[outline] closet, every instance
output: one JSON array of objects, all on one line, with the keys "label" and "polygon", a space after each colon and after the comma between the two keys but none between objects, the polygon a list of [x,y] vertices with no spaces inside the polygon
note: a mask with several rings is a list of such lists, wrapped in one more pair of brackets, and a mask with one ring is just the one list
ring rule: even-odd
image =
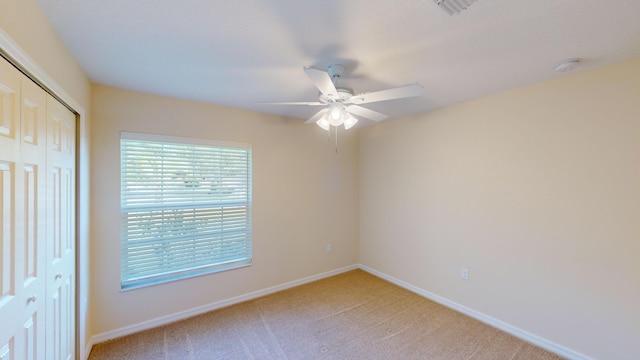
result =
[{"label": "closet", "polygon": [[33,82],[0,56],[0,327],[0,360],[37,359],[75,359],[75,114]]}]

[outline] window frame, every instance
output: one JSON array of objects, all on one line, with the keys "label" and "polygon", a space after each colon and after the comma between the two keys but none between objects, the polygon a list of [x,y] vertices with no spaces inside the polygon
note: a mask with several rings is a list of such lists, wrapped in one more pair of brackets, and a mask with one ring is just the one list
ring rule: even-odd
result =
[{"label": "window frame", "polygon": [[[130,132],[120,132],[120,139],[120,255],[120,283],[121,291],[125,291],[235,269],[251,266],[253,261],[252,208],[252,146],[248,143],[233,142]],[[130,205],[130,195],[132,186],[139,185],[142,180],[137,183],[125,180],[125,174],[129,174],[125,168],[132,158],[125,158],[125,145],[127,141],[136,142],[147,142],[188,148],[192,147],[193,154],[201,152],[194,149],[207,147],[217,154],[226,151],[246,151],[246,168],[243,174],[246,178],[246,188],[242,186],[238,188],[247,192],[239,192],[247,200],[222,201],[220,195],[212,195],[209,202],[199,202],[202,197],[197,197],[198,203],[191,197],[192,203],[143,205],[144,211]],[[240,234],[244,228],[245,237],[241,239],[226,240],[230,243],[237,241],[231,248],[241,247],[242,259],[235,261],[224,261],[219,257],[217,262],[190,268],[187,264],[183,270],[170,269],[150,275],[136,278],[129,276],[131,267],[127,267],[131,258],[130,239],[131,228],[129,224],[134,213],[149,212],[149,218],[154,211],[163,213],[160,228],[167,230],[174,230],[170,226],[165,224],[164,212],[193,212],[189,215],[194,219],[198,218],[199,210],[208,209],[210,214],[214,212],[222,214],[215,218],[213,223],[224,227],[224,212],[233,211],[237,220],[233,224],[237,229],[239,224],[245,224],[245,227],[239,226]],[[167,245],[167,240],[158,238],[150,240],[146,238],[145,242],[154,246]],[[201,249],[204,242],[202,236],[193,238],[193,249]],[[220,238],[219,242],[224,244],[225,231],[212,232],[208,234]],[[188,250],[173,250],[172,254],[183,256],[188,255]],[[171,155],[163,149],[160,153],[163,161]],[[201,159],[195,155],[189,160],[194,162]],[[188,186],[185,180],[183,192],[188,193]],[[161,182],[164,186],[166,175],[163,175]],[[184,220],[184,215],[177,214],[172,220],[180,216]],[[198,228],[194,234],[203,233]],[[176,242],[172,242],[170,246],[176,247]],[[196,164],[192,162],[192,167],[196,169]],[[193,171],[193,175],[202,173]],[[235,161],[238,156],[231,156]],[[233,169],[242,170],[241,166]],[[152,260],[160,264],[160,260]],[[201,219],[200,224],[206,224]],[[237,218],[245,221],[238,222]],[[165,238],[164,232],[161,238]]]}]

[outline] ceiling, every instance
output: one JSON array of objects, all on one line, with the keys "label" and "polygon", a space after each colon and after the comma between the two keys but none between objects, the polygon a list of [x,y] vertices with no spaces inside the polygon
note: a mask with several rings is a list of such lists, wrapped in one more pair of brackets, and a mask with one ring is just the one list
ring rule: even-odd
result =
[{"label": "ceiling", "polygon": [[263,105],[259,101],[318,101],[318,91],[303,71],[304,66],[326,67],[337,62],[346,68],[341,79],[358,93],[419,83],[426,89],[423,97],[375,103],[365,106],[396,118],[420,113],[485,95],[561,76],[553,67],[566,58],[582,58],[579,71],[640,56],[640,0],[565,0],[545,1],[517,0],[480,0],[458,15],[451,16],[430,0],[245,0],[239,1],[203,0],[36,0],[92,82],[103,85],[305,119],[319,109],[307,106]]}]

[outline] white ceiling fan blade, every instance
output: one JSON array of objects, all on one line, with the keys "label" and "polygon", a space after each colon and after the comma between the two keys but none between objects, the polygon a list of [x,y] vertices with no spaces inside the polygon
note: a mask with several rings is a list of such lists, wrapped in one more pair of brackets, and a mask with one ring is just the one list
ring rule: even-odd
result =
[{"label": "white ceiling fan blade", "polygon": [[257,104],[276,105],[303,105],[312,106],[327,105],[320,102],[256,102]]},{"label": "white ceiling fan blade", "polygon": [[324,96],[330,99],[337,99],[339,96],[334,84],[330,76],[326,71],[311,67],[305,67],[304,70],[307,75]]},{"label": "white ceiling fan blade", "polygon": [[388,116],[384,114],[356,105],[350,105],[345,108],[347,112],[375,121],[380,121],[385,120]]},{"label": "white ceiling fan blade", "polygon": [[419,83],[406,86],[373,92],[364,93],[356,95],[350,98],[350,102],[356,104],[363,104],[388,100],[420,96],[424,94],[424,89]]},{"label": "white ceiling fan blade", "polygon": [[314,123],[320,119],[328,110],[329,109],[323,109],[319,111],[305,122],[306,124],[310,123]]}]

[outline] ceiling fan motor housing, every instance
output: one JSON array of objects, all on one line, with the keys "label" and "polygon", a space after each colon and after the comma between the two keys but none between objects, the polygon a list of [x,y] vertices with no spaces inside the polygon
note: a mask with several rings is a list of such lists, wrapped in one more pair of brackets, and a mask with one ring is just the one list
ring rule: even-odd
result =
[{"label": "ceiling fan motor housing", "polygon": [[345,101],[349,100],[353,95],[353,89],[350,88],[345,86],[341,86],[337,87],[337,90],[340,100]]},{"label": "ceiling fan motor housing", "polygon": [[336,85],[337,95],[338,93],[338,98],[334,99],[329,98],[320,92],[319,97],[320,102],[327,104],[334,102],[345,102],[349,100],[354,94],[353,89],[349,87],[339,84],[341,85]]}]

